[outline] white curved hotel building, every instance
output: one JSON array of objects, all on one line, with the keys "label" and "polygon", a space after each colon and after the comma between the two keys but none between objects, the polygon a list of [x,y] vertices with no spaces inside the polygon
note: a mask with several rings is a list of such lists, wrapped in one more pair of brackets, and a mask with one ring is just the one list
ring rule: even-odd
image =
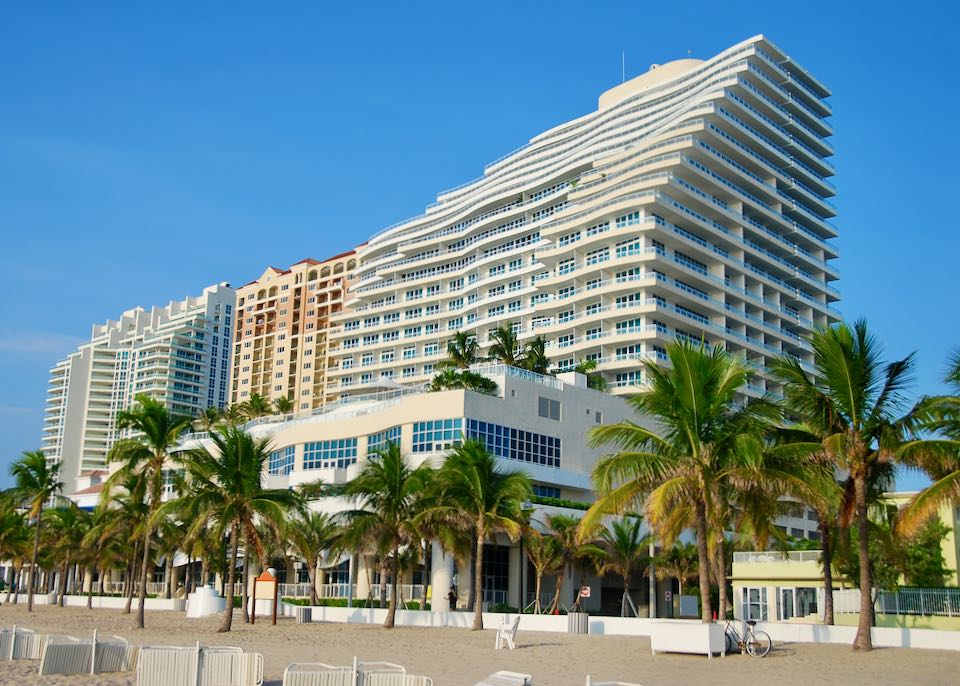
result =
[{"label": "white curved hotel building", "polygon": [[706,60],[684,59],[659,66],[602,94],[596,111],[536,136],[529,144],[486,166],[482,177],[443,193],[422,215],[383,230],[361,247],[350,301],[333,329],[327,396],[340,398],[386,387],[428,381],[454,331],[475,331],[484,346],[493,328],[509,323],[523,341],[542,334],[552,363],[563,370],[584,358],[595,360],[614,393],[628,394],[643,382],[639,358],[663,358],[665,343],[679,335],[723,345],[746,354],[758,367],[747,393],[778,392],[762,370],[775,355],[787,354],[808,362],[812,356],[802,337],[814,327],[837,321],[834,258],[833,196],[828,89],[769,41],[759,35]]}]

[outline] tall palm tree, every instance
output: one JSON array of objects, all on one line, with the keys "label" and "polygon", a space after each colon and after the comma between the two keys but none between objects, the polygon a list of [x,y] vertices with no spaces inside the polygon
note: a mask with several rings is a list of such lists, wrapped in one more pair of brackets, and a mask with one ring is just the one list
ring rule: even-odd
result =
[{"label": "tall palm tree", "polygon": [[544,575],[555,573],[562,576],[563,570],[563,562],[561,552],[554,536],[541,533],[531,528],[524,533],[524,549],[535,573],[534,613],[539,615],[542,611],[541,598],[542,580]]},{"label": "tall palm tree", "polygon": [[317,593],[317,566],[321,553],[325,551],[336,553],[340,551],[341,528],[334,517],[325,513],[319,513],[306,510],[289,519],[285,527],[287,537],[307,566],[308,575],[311,588],[311,605],[319,605],[319,600]]},{"label": "tall palm tree", "polygon": [[869,539],[868,505],[870,485],[888,472],[915,419],[910,410],[905,411],[903,392],[910,380],[914,362],[914,355],[889,363],[883,362],[881,345],[869,332],[865,321],[859,320],[851,327],[844,323],[818,330],[811,336],[814,358],[814,370],[808,373],[798,360],[789,357],[777,360],[772,368],[773,375],[782,383],[788,412],[802,420],[823,438],[820,447],[838,469],[848,474],[845,497],[847,515],[857,526],[859,552],[861,607],[854,649],[872,650],[871,627],[873,619],[872,580],[868,549]]},{"label": "tall palm tree", "polygon": [[472,530],[476,537],[474,612],[473,630],[483,629],[482,612],[484,575],[483,570],[484,545],[489,538],[501,532],[516,541],[522,533],[523,503],[531,497],[532,491],[529,476],[517,470],[500,471],[495,459],[480,442],[470,440],[453,449],[436,476],[438,503],[429,511],[432,515],[442,517],[452,525],[463,530]]},{"label": "tall palm tree", "polygon": [[126,561],[126,600],[125,613],[131,613],[133,595],[136,585],[133,580],[137,577],[136,565],[141,558],[143,537],[149,523],[149,504],[147,500],[148,481],[143,472],[130,472],[123,474],[117,472],[114,478],[108,479],[101,494],[98,509],[103,511],[96,516],[96,523],[90,535],[96,537],[98,545],[117,544],[118,558]]},{"label": "tall palm tree", "polygon": [[293,401],[286,396],[279,396],[273,400],[273,406],[277,414],[288,414],[292,412],[294,407]]},{"label": "tall palm tree", "polygon": [[221,412],[221,417],[224,422],[231,426],[238,426],[247,420],[246,411],[246,403],[236,403],[228,406]]},{"label": "tall palm tree", "polygon": [[[292,490],[264,488],[263,481],[271,450],[269,438],[255,438],[238,427],[225,426],[211,434],[212,450],[203,446],[190,452],[185,462],[187,473],[188,491],[180,501],[170,501],[158,510],[155,516],[163,516],[184,508],[183,500],[189,501],[191,509],[198,514],[187,531],[187,538],[192,537],[211,520],[219,536],[229,532],[230,544],[227,589],[227,603],[218,632],[229,632],[232,626],[237,561],[241,535],[244,541],[244,554],[247,559],[254,554],[263,562],[263,543],[255,525],[257,521],[278,527],[288,511],[300,506],[300,499]],[[244,579],[243,603],[247,603],[246,584]]]},{"label": "tall palm tree", "polygon": [[155,529],[149,519],[160,505],[164,478],[163,469],[178,460],[171,452],[182,436],[191,426],[191,418],[174,415],[160,402],[146,395],[137,395],[135,406],[117,414],[117,427],[122,431],[132,431],[132,437],[120,440],[112,448],[109,455],[110,461],[121,463],[119,468],[107,481],[123,480],[132,474],[139,474],[144,479],[148,521],[143,530],[142,557],[138,594],[139,601],[136,626],[143,629],[147,582],[151,560],[151,540]]},{"label": "tall palm tree", "polygon": [[[624,514],[631,508],[644,510],[647,521],[661,540],[672,541],[683,527],[692,526],[697,538],[702,622],[712,622],[710,591],[710,526],[721,483],[754,464],[763,452],[763,433],[769,420],[778,413],[766,402],[759,401],[740,407],[735,398],[753,371],[744,358],[730,355],[721,347],[709,348],[678,340],[667,346],[670,367],[662,368],[652,361],[642,361],[650,386],[629,400],[636,412],[656,422],[658,429],[650,429],[628,420],[591,430],[591,445],[614,445],[619,451],[600,460],[592,473],[599,497],[583,519],[585,528],[590,530],[608,513]],[[772,488],[782,486],[771,479]]]},{"label": "tall palm tree", "polygon": [[519,362],[523,368],[538,374],[545,375],[549,373],[550,365],[550,361],[546,353],[546,341],[542,336],[538,336],[532,340],[528,342],[524,348],[522,358]]},{"label": "tall palm tree", "polygon": [[520,346],[516,336],[510,326],[504,325],[494,330],[490,335],[490,339],[492,343],[489,352],[489,357],[505,365],[517,367],[521,364],[523,357],[519,350]]},{"label": "tall palm tree", "polygon": [[621,616],[626,616],[627,605],[634,606],[630,597],[630,588],[633,575],[642,572],[643,567],[649,560],[648,554],[650,537],[641,533],[642,522],[640,518],[625,519],[612,520],[609,528],[603,528],[597,545],[602,552],[598,558],[598,575],[602,576],[609,573],[615,573],[623,579],[624,589],[621,604]]},{"label": "tall palm tree", "polygon": [[42,517],[44,504],[60,491],[63,485],[59,480],[59,464],[49,462],[41,450],[23,452],[21,458],[11,465],[9,473],[14,479],[15,484],[7,493],[13,502],[23,505],[27,510],[28,516],[34,521],[35,531],[28,582],[28,611],[32,613],[41,532],[43,525]]},{"label": "tall palm tree", "polygon": [[950,394],[926,398],[921,401],[917,414],[922,428],[932,433],[932,437],[910,441],[901,448],[900,454],[904,461],[927,472],[933,482],[914,497],[900,515],[897,528],[909,536],[920,531],[931,515],[935,514],[944,504],[960,502],[960,348],[952,353],[944,380],[951,390]]},{"label": "tall palm tree", "polygon": [[430,468],[427,464],[412,468],[396,443],[389,443],[386,448],[378,452],[376,459],[368,460],[355,479],[350,482],[344,493],[357,499],[357,509],[346,514],[348,520],[355,529],[367,531],[377,542],[377,548],[382,557],[389,556],[391,586],[389,610],[384,623],[384,628],[393,628],[395,621],[401,546],[412,542],[411,525],[417,513],[415,507],[417,494],[423,490]]},{"label": "tall palm tree", "polygon": [[460,370],[467,370],[480,360],[479,351],[480,347],[475,335],[462,331],[457,331],[452,339],[447,344],[447,359],[439,362],[435,367],[442,369],[446,368]]}]

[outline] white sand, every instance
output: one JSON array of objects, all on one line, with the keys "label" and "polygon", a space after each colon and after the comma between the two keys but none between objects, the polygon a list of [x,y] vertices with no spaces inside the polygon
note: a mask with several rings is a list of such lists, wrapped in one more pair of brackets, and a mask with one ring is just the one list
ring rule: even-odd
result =
[{"label": "white sand", "polygon": [[[144,631],[132,628],[136,618],[113,610],[87,610],[83,608],[36,607],[32,616],[21,606],[0,606],[0,626],[22,625],[42,632],[89,636],[95,627],[100,633],[120,635],[137,644],[228,644],[265,655],[265,684],[280,686],[284,665],[294,661],[320,661],[336,664],[349,664],[354,655],[404,664],[409,672],[431,676],[437,686],[470,686],[491,672],[504,669],[534,674],[536,686],[583,686],[587,672],[597,680],[624,680],[651,686],[694,684],[811,686],[817,684],[923,684],[927,686],[960,684],[960,652],[880,648],[868,654],[854,653],[849,647],[799,644],[777,644],[765,659],[735,655],[709,660],[701,656],[651,655],[648,639],[611,636],[585,636],[519,631],[516,651],[495,651],[493,631],[476,632],[449,628],[396,628],[388,631],[378,626],[323,624],[296,625],[292,619],[281,619],[275,628],[267,620],[250,627],[237,616],[231,634],[215,634],[220,619],[189,620],[180,612],[148,612]],[[38,677],[36,661],[0,662],[0,684],[33,685],[135,685],[135,673],[69,677]]]}]

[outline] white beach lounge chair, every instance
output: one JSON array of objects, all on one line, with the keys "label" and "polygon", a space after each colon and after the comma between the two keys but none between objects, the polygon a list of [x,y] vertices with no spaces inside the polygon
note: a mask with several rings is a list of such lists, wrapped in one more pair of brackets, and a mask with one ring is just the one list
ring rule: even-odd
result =
[{"label": "white beach lounge chair", "polygon": [[586,681],[585,686],[643,686],[639,684],[618,681],[611,681],[597,682],[593,681],[590,675],[586,675]]},{"label": "white beach lounge chair", "polygon": [[498,671],[479,682],[474,686],[533,686],[533,677],[530,675],[507,671]]},{"label": "white beach lounge chair", "polygon": [[391,673],[381,673],[376,672],[363,675],[362,679],[359,683],[359,686],[433,686],[433,680],[429,677],[418,675]]},{"label": "white beach lounge chair", "polygon": [[354,666],[334,666],[322,663],[291,663],[285,668],[282,682],[283,686],[354,686]]},{"label": "white beach lounge chair", "polygon": [[45,643],[40,660],[39,675],[68,675],[91,674],[128,671],[132,669],[137,648],[130,645],[125,639],[115,636],[99,637],[95,631],[91,640],[80,640],[67,636],[51,636]]},{"label": "white beach lounge chair", "polygon": [[497,630],[495,649],[501,649],[505,644],[512,651],[515,647],[515,639],[521,617],[519,613],[512,622],[502,624]]},{"label": "white beach lounge chair", "polygon": [[245,653],[241,648],[224,646],[202,647],[198,644],[191,647],[167,646],[146,646],[141,649],[137,667],[137,686],[263,686],[263,656],[258,653]]},{"label": "white beach lounge chair", "polygon": [[39,634],[32,630],[14,625],[12,628],[0,628],[0,661],[27,659],[35,660],[40,659],[47,636],[43,634]]}]

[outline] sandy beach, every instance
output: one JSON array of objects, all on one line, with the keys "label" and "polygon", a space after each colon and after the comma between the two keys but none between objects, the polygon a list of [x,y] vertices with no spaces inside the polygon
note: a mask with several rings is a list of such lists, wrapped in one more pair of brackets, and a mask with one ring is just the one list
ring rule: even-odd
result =
[{"label": "sandy beach", "polygon": [[[585,636],[519,631],[516,651],[495,651],[493,631],[476,632],[460,629],[397,628],[387,631],[378,626],[323,624],[296,625],[292,619],[281,619],[275,628],[267,621],[250,627],[238,617],[230,634],[216,634],[218,619],[187,620],[182,613],[148,612],[145,630],[134,629],[134,617],[114,610],[38,607],[31,616],[24,606],[0,606],[0,627],[16,624],[49,633],[65,633],[79,637],[90,635],[95,628],[102,633],[120,635],[137,644],[232,644],[265,655],[265,684],[280,686],[284,667],[292,661],[318,661],[347,665],[354,655],[404,664],[409,672],[432,676],[436,686],[472,686],[477,680],[500,668],[534,674],[536,686],[582,686],[588,672],[596,679],[633,681],[648,686],[715,683],[726,684],[776,684],[784,686],[811,686],[815,684],[923,684],[928,686],[960,684],[960,653],[928,650],[878,649],[869,654],[855,654],[849,647],[777,643],[769,656],[761,660],[733,654],[722,659],[676,655],[651,655],[647,638],[607,636]],[[70,677],[38,677],[36,661],[0,663],[0,684],[90,685],[134,686],[135,673]]]}]

